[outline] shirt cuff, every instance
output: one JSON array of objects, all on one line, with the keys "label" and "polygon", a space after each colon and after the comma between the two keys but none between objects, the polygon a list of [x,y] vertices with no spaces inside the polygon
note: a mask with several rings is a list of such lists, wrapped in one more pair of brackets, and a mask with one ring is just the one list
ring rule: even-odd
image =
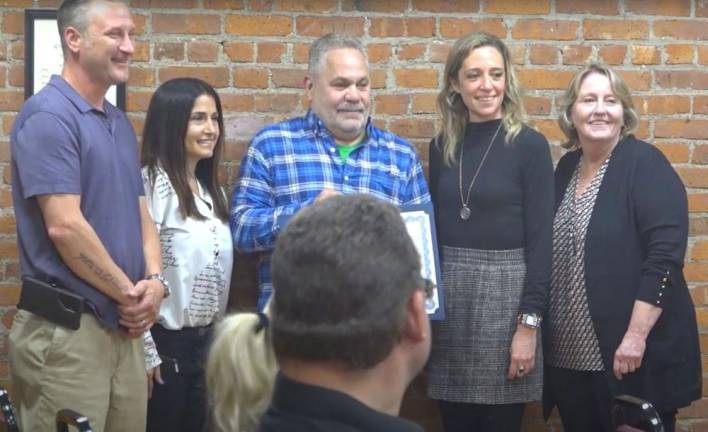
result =
[{"label": "shirt cuff", "polygon": [[663,308],[665,299],[667,295],[667,291],[666,290],[672,286],[672,271],[667,269],[660,273],[644,274],[641,279],[639,289],[636,296],[636,300],[641,300],[654,306]]}]

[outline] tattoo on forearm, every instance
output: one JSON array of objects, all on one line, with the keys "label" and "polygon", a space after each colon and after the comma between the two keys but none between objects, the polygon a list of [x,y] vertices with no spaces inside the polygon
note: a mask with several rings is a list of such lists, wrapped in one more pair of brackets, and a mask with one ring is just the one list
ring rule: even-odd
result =
[{"label": "tattoo on forearm", "polygon": [[87,267],[101,280],[110,284],[117,289],[121,289],[120,285],[116,278],[107,271],[101,268],[90,258],[81,252],[76,258]]}]

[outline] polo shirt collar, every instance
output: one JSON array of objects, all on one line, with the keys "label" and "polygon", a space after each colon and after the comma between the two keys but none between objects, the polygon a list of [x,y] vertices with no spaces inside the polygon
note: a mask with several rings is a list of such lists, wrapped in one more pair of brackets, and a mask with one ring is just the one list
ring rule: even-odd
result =
[{"label": "polo shirt collar", "polygon": [[[86,113],[90,111],[99,111],[86,101],[64,78],[59,75],[52,75],[48,84],[57,88],[66,98],[70,100],[75,107],[82,113]],[[107,115],[106,105],[104,97],[104,112]]]}]

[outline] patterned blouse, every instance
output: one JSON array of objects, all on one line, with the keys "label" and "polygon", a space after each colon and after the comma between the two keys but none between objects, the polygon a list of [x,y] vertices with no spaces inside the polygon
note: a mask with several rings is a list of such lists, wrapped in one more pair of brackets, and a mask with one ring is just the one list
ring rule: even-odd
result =
[{"label": "patterned blouse", "polygon": [[595,175],[587,189],[576,199],[576,193],[581,165],[579,161],[554,219],[553,236],[553,263],[548,318],[550,332],[549,339],[551,348],[545,361],[552,366],[584,371],[599,371],[604,370],[597,336],[591,319],[586,292],[586,287],[584,258],[586,233],[599,189],[610,159],[608,157]]}]

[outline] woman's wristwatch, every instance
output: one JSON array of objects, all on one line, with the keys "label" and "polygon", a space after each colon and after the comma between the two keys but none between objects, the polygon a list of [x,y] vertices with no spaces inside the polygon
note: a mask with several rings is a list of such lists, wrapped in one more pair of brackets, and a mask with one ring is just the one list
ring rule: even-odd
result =
[{"label": "woman's wristwatch", "polygon": [[149,280],[157,280],[163,285],[164,289],[164,294],[163,298],[168,298],[171,293],[168,282],[164,276],[160,273],[154,273],[149,275],[144,279]]},{"label": "woman's wristwatch", "polygon": [[517,317],[517,323],[529,328],[533,329],[537,329],[541,327],[542,317],[534,313],[520,313]]}]

